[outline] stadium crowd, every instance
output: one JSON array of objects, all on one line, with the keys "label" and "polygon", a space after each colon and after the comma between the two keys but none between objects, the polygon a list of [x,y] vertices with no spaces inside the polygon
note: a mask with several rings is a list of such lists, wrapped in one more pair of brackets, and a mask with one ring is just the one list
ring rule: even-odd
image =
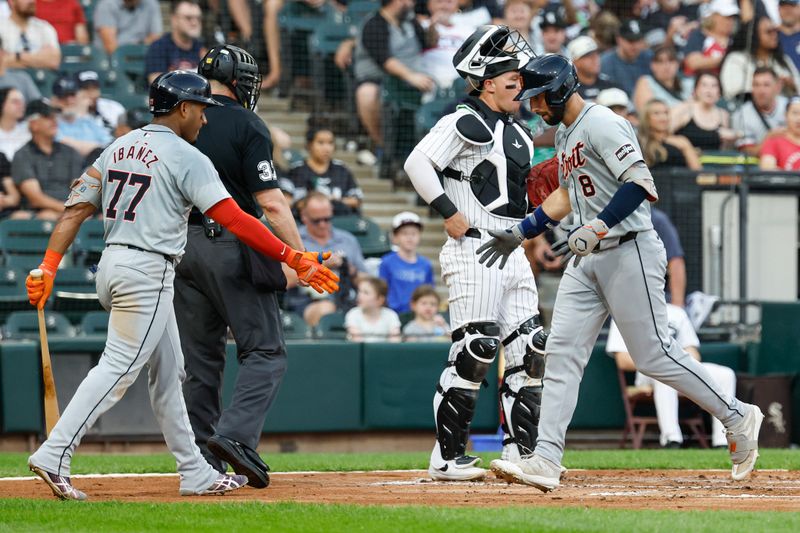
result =
[{"label": "stadium crowd", "polygon": [[[160,72],[195,67],[209,46],[225,41],[240,45],[255,55],[263,75],[262,89],[291,99],[293,109],[304,106],[313,112],[305,139],[294,139],[269,123],[278,164],[291,143],[306,150],[278,169],[284,193],[293,200],[307,249],[335,247],[334,266],[350,280],[346,296],[317,299],[291,284],[283,305],[316,327],[326,314],[349,312],[344,327],[352,337],[369,339],[372,325],[390,339],[400,339],[402,326],[416,317],[410,338],[439,338],[447,333],[446,322],[435,316],[439,305],[429,260],[417,253],[423,221],[401,212],[392,224],[392,248],[379,268],[365,261],[356,239],[331,223],[338,216],[360,216],[365,198],[350,169],[335,157],[337,148],[357,147],[359,164],[378,167],[380,177],[398,180],[401,164],[418,139],[464,95],[465,87],[451,63],[454,52],[480,24],[505,24],[525,35],[537,53],[558,53],[570,57],[577,68],[583,98],[614,109],[635,124],[649,167],[702,169],[707,154],[742,154],[757,158],[762,169],[800,170],[800,0],[327,0],[177,0],[0,0],[0,219],[58,218],[70,182],[116,137],[147,123],[146,87]],[[535,133],[536,161],[551,157],[554,132],[523,107],[519,112]],[[534,243],[530,256],[535,271],[558,270],[544,246]]]}]

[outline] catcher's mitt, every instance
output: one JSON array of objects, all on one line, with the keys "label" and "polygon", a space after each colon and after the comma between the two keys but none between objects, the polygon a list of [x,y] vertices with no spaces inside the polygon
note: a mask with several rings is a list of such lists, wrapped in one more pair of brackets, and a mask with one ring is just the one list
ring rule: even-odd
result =
[{"label": "catcher's mitt", "polygon": [[549,195],[560,186],[558,176],[558,160],[557,156],[540,163],[532,167],[527,177],[527,188],[528,200],[533,207],[539,207]]}]

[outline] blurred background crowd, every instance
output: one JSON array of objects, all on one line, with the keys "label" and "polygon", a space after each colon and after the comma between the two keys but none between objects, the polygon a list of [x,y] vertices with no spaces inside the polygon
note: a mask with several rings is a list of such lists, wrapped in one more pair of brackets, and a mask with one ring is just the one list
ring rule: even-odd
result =
[{"label": "blurred background crowd", "polygon": [[[465,95],[465,86],[452,65],[453,54],[478,25],[506,24],[524,35],[537,53],[557,53],[570,57],[577,68],[583,97],[625,116],[635,126],[650,168],[699,170],[730,161],[766,170],[800,170],[800,0],[200,0],[0,0],[0,219],[53,220],[58,217],[70,182],[115,138],[148,122],[147,85],[161,72],[194,67],[210,45],[225,42],[241,45],[257,58],[263,77],[259,114],[270,128],[283,192],[292,200],[307,249],[333,248],[332,264],[343,276],[343,294],[323,299],[291,285],[283,300],[287,327],[362,340],[447,339],[447,324],[438,279],[439,225],[415,199],[401,165],[417,141]],[[688,283],[680,240],[697,240],[664,217],[672,250],[669,288],[673,303],[683,307]],[[560,269],[544,237],[528,246],[532,269],[539,275],[545,316]],[[553,157],[554,132],[522,106],[519,113],[535,134],[535,163]],[[698,275],[689,274],[688,288],[699,288]]]}]

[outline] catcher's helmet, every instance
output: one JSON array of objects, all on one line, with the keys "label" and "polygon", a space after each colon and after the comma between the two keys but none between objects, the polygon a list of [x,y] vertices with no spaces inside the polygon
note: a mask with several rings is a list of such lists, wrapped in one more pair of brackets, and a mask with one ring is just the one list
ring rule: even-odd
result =
[{"label": "catcher's helmet", "polygon": [[489,25],[483,25],[469,36],[454,55],[453,64],[459,75],[470,83],[472,92],[479,90],[482,81],[493,78],[507,72],[517,70],[535,55],[533,51],[519,32],[511,29],[507,26]]},{"label": "catcher's helmet", "polygon": [[185,70],[178,70],[161,74],[151,84],[149,92],[149,107],[151,114],[160,115],[168,113],[182,101],[191,101],[205,104],[209,106],[222,105],[212,98],[210,84],[206,79],[194,72]]},{"label": "catcher's helmet", "polygon": [[225,44],[212,47],[200,61],[198,65],[198,72],[207,79],[219,81],[229,87],[243,107],[250,110],[254,109],[260,95],[261,81],[261,76],[255,60],[247,51],[233,45]]},{"label": "catcher's helmet", "polygon": [[519,100],[526,100],[545,92],[545,101],[551,109],[563,108],[570,96],[578,89],[579,85],[576,69],[571,61],[564,57],[556,54],[545,54],[529,61],[520,71],[523,89],[514,99]]}]

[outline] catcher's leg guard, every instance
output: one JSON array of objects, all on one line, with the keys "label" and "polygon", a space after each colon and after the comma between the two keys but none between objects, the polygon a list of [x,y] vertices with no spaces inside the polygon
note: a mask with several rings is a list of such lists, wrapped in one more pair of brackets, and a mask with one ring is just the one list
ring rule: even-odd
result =
[{"label": "catcher's leg guard", "polygon": [[504,372],[500,401],[503,413],[503,426],[506,437],[503,442],[504,446],[502,458],[511,461],[516,461],[533,453],[537,439],[542,390],[542,381],[545,365],[545,347],[547,335],[539,324],[537,315],[524,322],[503,341],[506,351],[507,367]]},{"label": "catcher's leg guard", "polygon": [[[434,413],[436,425],[437,441],[431,457],[431,467],[439,466],[448,461],[458,460],[464,456],[469,433],[469,429],[473,416],[479,388],[499,350],[499,326],[492,322],[475,322],[466,325],[452,333],[452,338],[454,343],[451,347],[449,361],[439,380],[434,398]],[[478,462],[477,458],[469,460],[471,466]]]}]

